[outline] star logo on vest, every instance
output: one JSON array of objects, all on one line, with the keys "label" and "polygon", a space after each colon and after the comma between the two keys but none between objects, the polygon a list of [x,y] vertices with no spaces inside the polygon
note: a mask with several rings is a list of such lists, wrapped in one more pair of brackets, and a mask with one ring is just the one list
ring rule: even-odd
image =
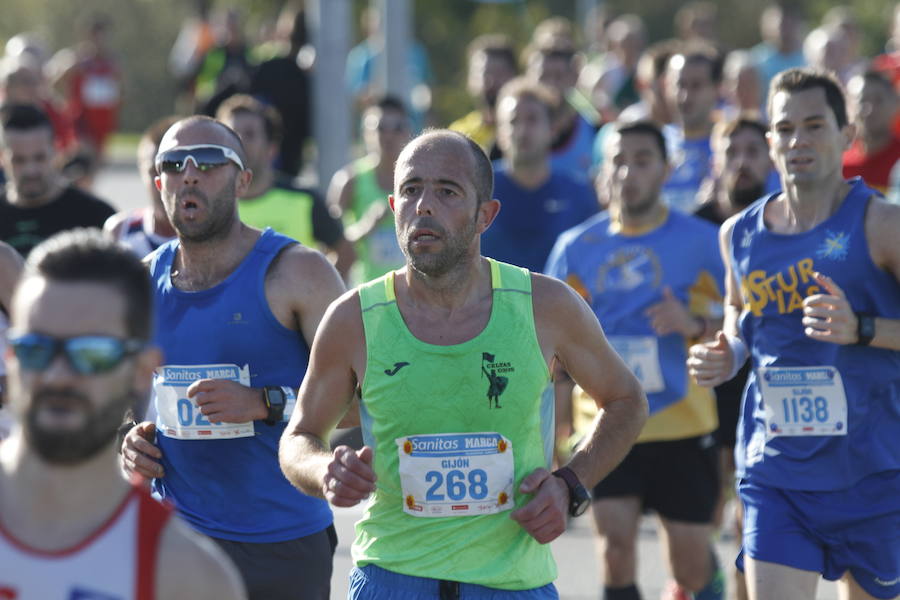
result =
[{"label": "star logo on vest", "polygon": [[403,367],[411,365],[409,362],[394,362],[394,369],[385,369],[384,372],[387,376],[393,376],[397,374]]},{"label": "star logo on vest", "polygon": [[487,377],[489,384],[487,392],[488,404],[488,408],[502,408],[499,404],[499,399],[506,389],[509,382],[509,378],[500,374],[505,373],[513,373],[515,370],[510,362],[497,361],[495,355],[487,352],[482,353],[481,369],[483,376]]},{"label": "star logo on vest", "polygon": [[816,251],[817,258],[825,259],[826,258],[843,261],[847,258],[849,243],[849,235],[845,232],[835,232],[827,230],[825,239]]}]

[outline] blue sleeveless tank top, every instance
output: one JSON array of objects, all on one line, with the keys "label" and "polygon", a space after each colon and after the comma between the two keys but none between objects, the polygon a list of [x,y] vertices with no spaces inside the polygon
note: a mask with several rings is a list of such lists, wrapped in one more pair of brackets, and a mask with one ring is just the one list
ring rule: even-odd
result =
[{"label": "blue sleeveless tank top", "polygon": [[[764,206],[777,195],[770,195],[747,208],[736,221],[731,242],[731,259],[741,290],[743,307],[739,322],[741,334],[751,352],[753,372],[745,390],[736,451],[738,477],[746,477],[758,483],[781,488],[816,491],[845,489],[868,475],[900,468],[900,352],[877,348],[821,342],[807,337],[802,324],[802,299],[821,292],[811,274],[816,270],[832,278],[845,292],[854,311],[887,318],[900,318],[900,286],[890,273],[873,264],[865,234],[865,217],[870,198],[877,193],[857,178],[849,182],[852,188],[836,213],[808,232],[787,235],[770,232],[763,221]],[[846,419],[834,424],[838,435],[774,435],[785,421],[794,421],[801,432],[807,425],[812,432],[817,420],[827,420],[830,403],[808,391],[823,387],[814,378],[821,376],[837,381],[834,369],[840,374],[846,401]],[[813,387],[792,384],[786,378],[804,377]],[[768,418],[762,393],[768,389],[769,411]],[[781,367],[826,367],[822,369],[777,369]]]},{"label": "blue sleeveless tank top", "polygon": [[178,240],[160,246],[149,265],[155,289],[156,321],[155,342],[164,353],[164,366],[159,368],[154,379],[154,400],[157,411],[157,442],[163,455],[164,478],[154,480],[154,490],[164,499],[172,501],[186,520],[199,531],[215,538],[257,543],[286,541],[321,531],[333,521],[327,502],[301,494],[284,478],[278,463],[278,444],[286,422],[270,426],[259,420],[242,426],[211,426],[184,395],[182,389],[198,378],[232,378],[256,388],[267,386],[299,386],[308,365],[309,349],[301,334],[284,327],[270,310],[264,291],[265,274],[274,257],[294,240],[266,229],[238,268],[221,283],[207,290],[189,292],[176,289],[171,280],[172,263],[178,249]]}]

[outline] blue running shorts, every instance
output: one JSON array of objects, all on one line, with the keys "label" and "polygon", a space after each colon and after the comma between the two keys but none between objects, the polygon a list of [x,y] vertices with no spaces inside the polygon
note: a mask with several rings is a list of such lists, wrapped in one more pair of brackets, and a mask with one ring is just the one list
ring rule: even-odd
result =
[{"label": "blue running shorts", "polygon": [[348,600],[436,600],[441,599],[518,600],[558,600],[559,596],[555,586],[551,583],[541,587],[523,590],[504,590],[473,584],[449,582],[400,574],[370,564],[365,566],[353,568],[350,574]]},{"label": "blue running shorts", "polygon": [[736,562],[738,568],[743,571],[743,554],[747,553],[753,559],[820,573],[828,580],[837,580],[849,571],[860,586],[875,598],[891,599],[900,595],[900,470],[872,474],[845,490],[818,492],[789,490],[759,485],[743,480],[738,485],[739,494],[745,506],[743,548]]}]

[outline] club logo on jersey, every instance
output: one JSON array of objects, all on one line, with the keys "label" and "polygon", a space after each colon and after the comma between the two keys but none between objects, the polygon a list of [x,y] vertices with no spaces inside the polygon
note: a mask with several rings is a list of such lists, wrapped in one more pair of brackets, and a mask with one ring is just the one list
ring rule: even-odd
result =
[{"label": "club logo on jersey", "polygon": [[384,371],[385,375],[389,376],[393,376],[397,374],[403,367],[411,365],[409,362],[395,362],[393,369],[385,369]]},{"label": "club logo on jersey", "polygon": [[499,403],[500,396],[505,392],[509,382],[509,378],[502,374],[508,374],[516,371],[510,362],[497,361],[495,355],[487,352],[482,352],[481,370],[483,375],[487,378],[489,383],[487,391],[488,408],[502,408]]},{"label": "club logo on jersey", "polygon": [[598,274],[597,288],[600,293],[608,291],[631,291],[643,285],[650,285],[655,288],[661,284],[662,271],[659,259],[651,249],[641,246],[626,246],[612,253],[609,258],[600,268]]},{"label": "club logo on jersey", "polygon": [[823,259],[830,259],[842,261],[846,259],[848,253],[849,243],[849,235],[844,232],[834,232],[827,230],[825,239],[816,252],[816,257]]},{"label": "club logo on jersey", "polygon": [[741,287],[745,310],[752,312],[756,316],[762,316],[763,310],[772,302],[776,303],[778,314],[785,314],[802,309],[803,298],[820,292],[819,286],[815,284],[813,276],[814,267],[812,258],[806,258],[798,261],[786,269],[772,275],[763,270],[754,270],[741,279]]}]

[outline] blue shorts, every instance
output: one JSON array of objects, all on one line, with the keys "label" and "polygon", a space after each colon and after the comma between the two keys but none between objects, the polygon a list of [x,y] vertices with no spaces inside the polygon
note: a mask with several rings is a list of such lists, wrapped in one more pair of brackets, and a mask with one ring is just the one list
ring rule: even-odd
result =
[{"label": "blue shorts", "polygon": [[820,573],[828,580],[838,580],[848,571],[862,588],[876,598],[896,598],[900,592],[900,470],[869,475],[849,489],[821,492],[788,490],[758,485],[742,480],[737,488],[745,507],[743,548],[735,563],[743,571],[743,552],[754,559]]},{"label": "blue shorts", "polygon": [[[551,583],[541,587],[523,590],[503,590],[474,584],[446,582],[434,579],[399,574],[379,567],[373,564],[353,568],[350,574],[348,600],[433,600],[445,598],[492,600],[558,600],[559,596],[555,586]],[[442,582],[446,591],[457,591],[457,595],[441,595]]]}]

